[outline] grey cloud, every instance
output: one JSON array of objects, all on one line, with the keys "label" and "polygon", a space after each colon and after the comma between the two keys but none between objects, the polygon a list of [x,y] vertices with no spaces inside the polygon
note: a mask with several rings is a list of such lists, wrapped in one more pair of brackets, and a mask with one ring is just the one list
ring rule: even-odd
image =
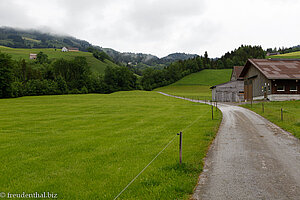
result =
[{"label": "grey cloud", "polygon": [[1,2],[0,11],[0,25],[5,26],[11,26],[13,25],[15,27],[27,28],[29,23],[32,22],[32,18],[27,15],[24,11],[24,8],[13,1],[5,0],[4,0]]},{"label": "grey cloud", "polygon": [[[80,39],[84,39],[96,45],[113,48],[117,50],[150,53],[160,56],[164,56],[169,53],[180,51],[198,53],[204,49],[209,51],[210,56],[220,56],[228,50],[237,47],[236,44],[245,43],[250,44],[259,41],[263,45],[274,46],[283,45],[293,43],[297,46],[299,31],[299,16],[300,2],[296,0],[226,0],[125,0],[42,0],[1,0],[0,9],[0,26],[9,26],[23,28],[33,28],[56,33],[71,35]],[[287,30],[294,29],[289,34],[288,39],[280,36],[286,33],[277,26],[283,27]],[[260,32],[253,32],[253,27]]]},{"label": "grey cloud", "polygon": [[183,0],[163,1],[158,0],[150,1],[142,1],[136,0],[133,5],[130,11],[127,19],[132,22],[133,26],[134,26],[138,29],[136,30],[154,31],[157,29],[162,29],[169,25],[176,24],[176,21],[193,16],[201,15],[204,10],[204,2],[200,0],[193,0],[181,1]]}]

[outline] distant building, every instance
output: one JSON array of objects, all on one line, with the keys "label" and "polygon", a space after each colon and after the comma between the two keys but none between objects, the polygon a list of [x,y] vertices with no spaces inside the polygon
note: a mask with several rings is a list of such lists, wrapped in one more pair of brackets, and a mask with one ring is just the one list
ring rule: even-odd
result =
[{"label": "distant building", "polygon": [[243,69],[243,66],[234,66],[232,72],[230,81],[222,84],[216,85],[211,87],[212,91],[212,99],[213,101],[224,102],[237,102],[244,101],[244,83],[243,78],[239,77]]},{"label": "distant building", "polygon": [[37,54],[34,54],[30,53],[30,55],[29,59],[36,59],[37,58]]},{"label": "distant building", "polygon": [[79,48],[65,47],[63,47],[61,51],[63,52],[74,51],[79,51]]},{"label": "distant building", "polygon": [[242,71],[240,76],[244,78],[244,96],[245,100],[251,100],[268,99],[272,101],[291,100],[300,100],[300,60],[294,59],[248,59]]},{"label": "distant building", "polygon": [[64,47],[63,47],[61,51],[64,52],[68,52],[69,51],[68,48]]},{"label": "distant building", "polygon": [[280,55],[280,52],[272,52],[274,53],[267,52],[267,54],[265,55],[269,56],[276,55]]},{"label": "distant building", "polygon": [[77,48],[70,48],[69,46],[68,51],[79,51],[79,49]]}]

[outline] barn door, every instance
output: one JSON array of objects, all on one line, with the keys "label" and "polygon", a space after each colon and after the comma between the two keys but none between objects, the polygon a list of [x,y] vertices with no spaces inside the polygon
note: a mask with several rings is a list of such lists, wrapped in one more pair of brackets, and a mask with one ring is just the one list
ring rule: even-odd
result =
[{"label": "barn door", "polygon": [[248,93],[248,100],[252,100],[253,98],[253,88],[252,81],[248,86],[248,90],[249,88]]},{"label": "barn door", "polygon": [[253,89],[252,80],[249,80],[245,82],[244,87],[244,99],[248,101],[252,100],[253,98]]}]

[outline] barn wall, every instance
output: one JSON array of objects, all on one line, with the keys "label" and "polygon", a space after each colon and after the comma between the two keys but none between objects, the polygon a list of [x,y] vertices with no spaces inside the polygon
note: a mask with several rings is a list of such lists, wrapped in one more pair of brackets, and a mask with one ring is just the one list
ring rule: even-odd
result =
[{"label": "barn wall", "polygon": [[212,96],[214,101],[225,102],[236,102],[243,101],[244,99],[243,97],[244,85],[243,81],[232,81],[224,84],[218,85],[212,90]]},{"label": "barn wall", "polygon": [[[252,85],[252,91],[253,97],[265,96],[264,95],[264,90],[266,90],[267,95],[270,95],[272,90],[272,85],[271,80],[267,79],[257,68],[252,65],[249,68],[248,72],[244,78],[245,80],[245,85],[253,84]],[[252,77],[254,78],[251,78]]]},{"label": "barn wall", "polygon": [[[300,94],[300,81],[292,80],[276,80],[272,81],[272,94]],[[277,86],[279,85],[284,85],[285,87],[285,91],[277,91]],[[290,91],[290,87],[293,86],[297,86],[297,91]]]}]

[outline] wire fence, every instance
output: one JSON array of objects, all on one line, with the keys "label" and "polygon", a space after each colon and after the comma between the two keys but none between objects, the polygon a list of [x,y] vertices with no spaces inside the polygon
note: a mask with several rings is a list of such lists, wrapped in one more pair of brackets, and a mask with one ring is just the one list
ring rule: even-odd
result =
[{"label": "wire fence", "polygon": [[148,163],[143,169],[143,170],[138,173],[128,184],[114,199],[115,200],[131,185],[146,169],[150,166],[152,162],[154,162],[159,155],[172,143],[177,136],[177,134],[176,134],[163,149]]},{"label": "wire fence", "polygon": [[[160,152],[156,154],[156,155],[142,170],[127,184],[124,188],[114,199],[114,200],[118,199],[123,192],[126,191],[127,188],[142,174],[159,156],[175,139],[179,134],[177,132],[176,134],[163,148]],[[183,132],[189,128],[197,122],[201,117],[200,115],[198,118],[197,118],[191,123],[180,131],[181,132]]]},{"label": "wire fence", "polygon": [[[300,119],[297,114],[298,112],[299,114],[300,110],[295,107],[290,106],[292,105],[286,105],[285,103],[275,102],[255,101],[257,102],[253,102],[253,104],[249,103],[246,104],[248,104],[247,106],[254,111],[272,120],[293,123],[298,127],[300,123]],[[293,102],[288,102],[291,103]]]}]

